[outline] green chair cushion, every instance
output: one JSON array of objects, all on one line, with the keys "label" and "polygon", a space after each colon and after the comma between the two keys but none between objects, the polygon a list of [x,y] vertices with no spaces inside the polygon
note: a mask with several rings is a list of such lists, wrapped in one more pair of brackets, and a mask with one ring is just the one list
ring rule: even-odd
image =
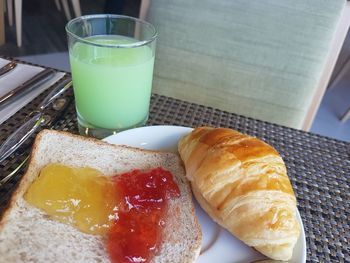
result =
[{"label": "green chair cushion", "polygon": [[154,73],[153,92],[268,121],[296,128],[301,127],[321,76],[341,12],[346,1],[343,0],[219,0],[152,0],[147,19],[156,26],[159,34],[156,51],[156,59]]}]

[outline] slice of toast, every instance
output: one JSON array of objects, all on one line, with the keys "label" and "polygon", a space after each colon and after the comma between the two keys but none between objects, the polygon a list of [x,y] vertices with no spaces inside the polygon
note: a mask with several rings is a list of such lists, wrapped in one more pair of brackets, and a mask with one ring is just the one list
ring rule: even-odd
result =
[{"label": "slice of toast", "polygon": [[97,169],[106,175],[110,176],[136,169],[149,169],[161,166],[172,173],[181,193],[181,197],[170,200],[165,228],[159,254],[153,258],[150,262],[194,262],[199,255],[201,243],[201,230],[196,218],[190,188],[180,159],[177,154],[153,151],[148,151],[129,147],[112,145],[98,140],[79,136],[68,133],[49,130],[44,130],[38,134],[34,144],[30,161],[27,171],[21,180],[0,222],[0,254],[1,262],[110,262],[106,247],[105,240],[102,236],[85,234],[81,232],[72,226],[64,224],[50,218],[47,214],[31,205],[24,200],[23,196],[30,185],[36,178],[43,167],[50,163],[59,163],[76,167],[91,167]]}]

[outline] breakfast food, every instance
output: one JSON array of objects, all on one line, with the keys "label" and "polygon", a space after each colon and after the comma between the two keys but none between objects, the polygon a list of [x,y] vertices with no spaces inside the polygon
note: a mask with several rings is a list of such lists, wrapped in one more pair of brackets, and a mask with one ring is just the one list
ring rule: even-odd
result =
[{"label": "breakfast food", "polygon": [[35,207],[40,209],[53,219],[73,226],[82,232],[89,234],[106,235],[115,222],[115,213],[114,208],[119,206],[120,200],[119,192],[114,182],[114,176],[105,176],[98,170],[88,167],[73,167],[58,163],[50,163],[41,169],[38,177],[31,183],[23,197],[26,202]]},{"label": "breakfast food", "polygon": [[137,170],[113,176],[105,176],[97,170],[87,167],[79,168],[53,163],[44,167],[37,178],[30,186],[24,196],[25,201],[43,211],[53,219],[73,226],[85,233],[92,234],[104,235],[109,256],[112,262],[118,263],[141,262],[149,262],[159,250],[163,239],[163,231],[167,221],[167,213],[169,202],[172,198],[180,198],[180,191],[170,172],[160,167],[145,171]]},{"label": "breakfast food", "polygon": [[190,181],[194,195],[201,206],[214,220],[248,245],[253,247],[270,258],[278,260],[290,260],[300,232],[300,228],[296,218],[296,199],[288,177],[285,165],[281,157],[275,149],[257,138],[251,137],[230,129],[205,127],[195,129],[179,141],[178,147],[180,155],[185,165],[187,177]]},{"label": "breakfast food", "polygon": [[199,225],[195,216],[189,185],[185,177],[181,161],[177,154],[142,150],[123,146],[112,145],[96,140],[78,136],[63,132],[44,130],[37,137],[33,149],[29,166],[11,200],[8,208],[3,215],[0,224],[0,250],[1,260],[7,262],[112,262],[107,251],[117,244],[108,241],[106,237],[100,233],[87,233],[73,225],[60,222],[41,209],[29,203],[26,199],[30,187],[43,169],[49,165],[63,165],[67,167],[96,169],[105,176],[116,176],[119,189],[124,189],[127,194],[129,187],[122,187],[131,182],[136,186],[134,179],[144,175],[162,172],[153,168],[170,172],[179,190],[179,194],[174,193],[170,196],[167,209],[164,215],[164,225],[160,246],[157,253],[151,257],[150,262],[194,262],[199,254],[201,242],[201,234]]}]

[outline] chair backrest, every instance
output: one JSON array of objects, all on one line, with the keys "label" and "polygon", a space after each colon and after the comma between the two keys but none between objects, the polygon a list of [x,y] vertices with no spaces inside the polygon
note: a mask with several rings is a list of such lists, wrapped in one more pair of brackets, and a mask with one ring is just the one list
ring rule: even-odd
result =
[{"label": "chair backrest", "polygon": [[155,25],[159,33],[157,44],[153,92],[268,121],[296,128],[301,128],[315,92],[328,56],[334,35],[345,1],[341,0],[233,0],[151,0],[146,19]]}]

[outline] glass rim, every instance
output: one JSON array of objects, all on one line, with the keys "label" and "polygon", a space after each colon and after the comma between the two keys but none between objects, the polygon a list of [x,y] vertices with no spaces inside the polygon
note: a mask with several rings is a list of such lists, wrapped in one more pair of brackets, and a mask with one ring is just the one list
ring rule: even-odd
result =
[{"label": "glass rim", "polygon": [[[131,48],[143,46],[148,44],[154,41],[157,37],[158,33],[154,26],[150,23],[141,19],[129,16],[124,15],[106,14],[96,14],[92,15],[86,15],[74,18],[67,23],[65,27],[67,34],[75,38],[81,42],[91,45],[96,46],[102,47],[117,48]],[[153,32],[151,32],[152,34],[150,38],[145,40],[137,40],[136,42],[128,44],[101,44],[91,41],[86,38],[81,37],[73,33],[70,29],[71,25],[75,23],[80,20],[86,20],[96,18],[108,18],[120,18],[132,20],[143,25],[150,27]]]}]

